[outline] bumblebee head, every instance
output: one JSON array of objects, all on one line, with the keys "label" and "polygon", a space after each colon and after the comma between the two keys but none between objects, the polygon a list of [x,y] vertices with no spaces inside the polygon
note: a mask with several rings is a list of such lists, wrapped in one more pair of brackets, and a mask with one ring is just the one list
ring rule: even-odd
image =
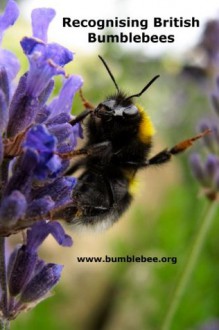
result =
[{"label": "bumblebee head", "polygon": [[113,75],[104,59],[99,55],[100,60],[101,60],[110,76],[117,90],[117,94],[111,97],[100,103],[94,111],[94,116],[104,119],[108,121],[112,120],[114,118],[120,118],[128,120],[134,120],[140,116],[138,107],[133,104],[132,99],[135,97],[140,97],[150,86],[159,76],[158,75],[151,79],[142,90],[138,93],[127,97],[120,90]]},{"label": "bumblebee head", "polygon": [[100,118],[105,118],[109,120],[113,118],[133,119],[137,117],[138,117],[139,113],[138,109],[131,101],[127,102],[126,101],[125,97],[120,93],[118,93],[118,94],[112,97],[107,99],[103,102],[100,103],[94,111],[94,115]]}]

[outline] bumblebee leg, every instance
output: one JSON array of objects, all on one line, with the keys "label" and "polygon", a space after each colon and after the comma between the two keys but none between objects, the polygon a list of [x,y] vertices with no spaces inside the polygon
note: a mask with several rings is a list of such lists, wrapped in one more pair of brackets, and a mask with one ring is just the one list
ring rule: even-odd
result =
[{"label": "bumblebee leg", "polygon": [[107,187],[109,199],[110,204],[109,209],[115,204],[115,193],[114,191],[112,182],[109,180],[104,176],[103,177],[105,180]]},{"label": "bumblebee leg", "polygon": [[73,126],[77,123],[80,122],[90,114],[93,110],[89,109],[87,109],[85,110],[79,114],[79,115],[72,119],[69,123]]},{"label": "bumblebee leg", "polygon": [[79,93],[80,97],[82,101],[83,105],[85,109],[83,112],[82,112],[77,116],[69,122],[73,127],[76,123],[80,122],[90,114],[95,108],[91,103],[87,101],[84,97],[81,89],[80,88]]},{"label": "bumblebee leg", "polygon": [[185,151],[188,148],[197,140],[210,133],[212,131],[208,129],[209,130],[206,130],[200,134],[196,136],[189,139],[183,141],[177,144],[171,148],[170,149],[166,149],[160,152],[153,157],[147,161],[146,161],[144,166],[157,165],[165,163],[169,161],[173,154],[174,155],[175,155]]},{"label": "bumblebee leg", "polygon": [[86,109],[93,110],[95,109],[95,105],[94,107],[90,102],[87,101],[83,95],[82,89],[80,89],[79,92],[80,97],[82,101],[83,105],[85,108]]},{"label": "bumblebee leg", "polygon": [[57,153],[61,159],[70,159],[76,156],[85,155],[91,155],[95,157],[95,155],[99,156],[102,152],[103,161],[104,160],[106,156],[110,157],[110,152],[112,148],[111,142],[110,141],[106,141],[99,143],[87,146],[86,146],[83,148],[74,150],[68,153],[62,153],[64,154],[58,153]]}]

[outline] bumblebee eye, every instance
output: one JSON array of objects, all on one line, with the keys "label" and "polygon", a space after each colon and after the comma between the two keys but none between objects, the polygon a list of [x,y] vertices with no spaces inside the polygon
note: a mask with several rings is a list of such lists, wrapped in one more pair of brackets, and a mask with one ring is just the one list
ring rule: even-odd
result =
[{"label": "bumblebee eye", "polygon": [[104,102],[102,102],[102,105],[106,107],[107,110],[113,110],[115,105],[115,100],[108,100]]},{"label": "bumblebee eye", "polygon": [[100,118],[112,118],[113,115],[114,117],[114,112],[115,112],[113,108],[112,107],[114,103],[113,103],[110,101],[105,101],[107,102],[100,103],[94,111],[94,115]]},{"label": "bumblebee eye", "polygon": [[125,117],[129,117],[136,116],[138,113],[138,108],[135,106],[133,105],[124,109],[123,114]]}]

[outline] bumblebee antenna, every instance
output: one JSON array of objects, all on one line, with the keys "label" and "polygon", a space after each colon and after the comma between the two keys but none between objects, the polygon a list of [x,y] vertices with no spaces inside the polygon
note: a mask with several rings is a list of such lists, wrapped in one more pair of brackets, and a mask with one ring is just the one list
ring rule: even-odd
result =
[{"label": "bumblebee antenna", "polygon": [[156,79],[160,77],[160,75],[158,75],[156,76],[150,80],[148,84],[137,94],[132,95],[126,98],[125,100],[131,99],[131,98],[135,97],[139,97],[153,84]]},{"label": "bumblebee antenna", "polygon": [[110,76],[119,94],[120,91],[115,79],[107,64],[103,58],[99,55],[98,56],[102,62]]}]

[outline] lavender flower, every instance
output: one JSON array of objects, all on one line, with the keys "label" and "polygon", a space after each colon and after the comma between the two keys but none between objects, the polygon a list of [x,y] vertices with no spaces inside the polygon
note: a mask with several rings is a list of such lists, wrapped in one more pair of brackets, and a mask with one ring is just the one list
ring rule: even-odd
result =
[{"label": "lavender flower", "polygon": [[202,87],[205,91],[212,88],[212,81],[215,81],[219,73],[219,19],[210,19],[205,25],[204,30],[198,43],[192,50],[192,56],[189,62],[183,66],[182,72],[183,76],[194,81]]},{"label": "lavender flower", "polygon": [[194,153],[191,155],[190,162],[193,173],[195,177],[200,184],[203,188],[204,193],[208,199],[213,200],[218,199],[219,185],[219,120],[218,116],[219,92],[219,84],[217,84],[216,90],[212,95],[212,102],[215,112],[216,116],[210,120],[210,118],[203,120],[200,124],[200,130],[204,132],[207,128],[211,130],[211,134],[204,136],[203,138],[208,154],[204,161],[199,154]]},{"label": "lavender flower", "polygon": [[215,19],[207,22],[207,23],[204,30],[201,41],[200,40],[200,45],[205,52],[210,61],[215,61],[215,59],[218,63],[219,49],[219,20]]},{"label": "lavender flower", "polygon": [[[8,236],[28,227],[26,240],[11,253],[8,263],[7,269],[1,269],[0,282],[1,286],[0,307],[0,314],[4,320],[14,319],[21,311],[29,309],[49,295],[50,291],[59,280],[63,266],[45,262],[38,257],[38,249],[48,235],[51,234],[61,246],[72,246],[72,240],[64,231],[60,224],[55,221],[49,221],[50,215],[58,209],[67,207],[72,201],[72,191],[76,183],[76,179],[64,175],[70,161],[62,159],[61,154],[73,151],[76,146],[78,138],[82,138],[82,132],[79,122],[71,126],[72,117],[71,113],[72,101],[75,94],[82,85],[82,77],[74,75],[66,76],[64,69],[65,64],[73,60],[73,53],[61,45],[47,42],[47,32],[49,25],[55,14],[55,10],[42,8],[33,10],[32,15],[32,23],[33,37],[24,37],[21,41],[21,46],[29,62],[30,68],[20,79],[15,89],[13,80],[19,69],[19,63],[14,54],[0,48],[0,171],[0,241],[5,240],[1,237]],[[9,0],[4,13],[0,17],[0,43],[6,29],[15,23],[19,13],[15,0]],[[58,96],[48,103],[54,86],[54,79],[56,75],[63,75],[63,86]],[[0,258],[3,262],[4,251],[0,250]]]},{"label": "lavender flower", "polygon": [[38,301],[44,299],[48,294],[51,289],[59,280],[63,266],[49,263],[46,263],[38,257],[37,252],[38,248],[49,234],[53,235],[53,236],[60,245],[65,246],[71,246],[72,242],[71,238],[65,234],[61,226],[58,222],[46,223],[45,221],[41,221],[34,224],[31,229],[28,229],[27,234],[27,242],[21,246],[16,248],[14,252],[11,254],[8,265],[9,306],[8,311],[8,318],[12,319],[21,311],[27,309],[31,306],[36,305]]},{"label": "lavender flower", "polygon": [[[58,97],[54,98],[49,104],[46,103],[52,91],[54,84],[53,76],[61,74],[66,77],[63,66],[73,59],[73,54],[66,48],[54,43],[47,43],[47,29],[55,14],[54,9],[34,9],[32,17],[33,36],[22,38],[21,45],[30,63],[30,69],[25,75],[21,77],[18,86],[13,95],[9,98],[11,86],[8,73],[9,69],[2,63],[0,70],[0,103],[1,119],[0,124],[1,136],[0,151],[3,169],[6,163],[12,174],[7,178],[2,186],[2,198],[0,210],[0,233],[10,233],[9,227],[17,221],[16,229],[25,226],[32,214],[36,214],[36,205],[44,214],[40,213],[40,217],[47,216],[54,206],[60,205],[62,199],[58,194],[62,194],[57,187],[60,183],[65,194],[65,201],[70,201],[72,189],[77,181],[73,178],[64,177],[64,173],[69,164],[68,160],[61,159],[58,155],[72,151],[76,146],[78,137],[82,137],[81,128],[79,122],[73,126],[69,123],[72,118],[70,113],[73,97],[82,84],[81,77],[73,75],[64,79],[63,86]],[[0,25],[4,27],[13,24],[18,11],[16,4],[11,0],[8,4],[3,18],[8,22]],[[13,201],[14,191],[18,197],[18,201],[10,211],[10,216],[7,215],[6,208],[8,201]],[[6,14],[10,10],[10,19]],[[22,205],[22,211],[18,208]],[[20,214],[19,218],[16,214]]]}]

